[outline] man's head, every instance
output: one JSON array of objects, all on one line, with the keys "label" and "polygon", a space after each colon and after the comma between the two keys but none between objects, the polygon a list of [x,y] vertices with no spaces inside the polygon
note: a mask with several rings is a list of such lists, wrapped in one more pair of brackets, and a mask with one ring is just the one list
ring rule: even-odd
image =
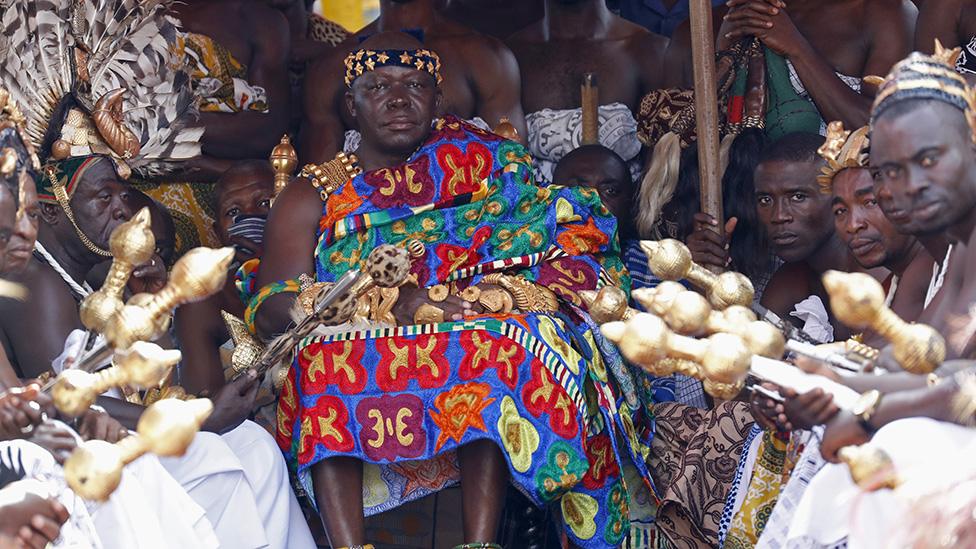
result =
[{"label": "man's head", "polygon": [[915,242],[915,237],[900,234],[884,215],[879,207],[874,195],[873,178],[868,168],[847,168],[837,173],[833,178],[831,202],[834,216],[834,224],[837,235],[848,247],[859,264],[867,269],[883,266],[892,267],[909,252]]},{"label": "man's head", "polygon": [[119,178],[114,162],[110,158],[98,155],[68,159],[52,163],[45,167],[38,179],[38,198],[41,203],[41,217],[43,224],[50,228],[60,243],[81,253],[86,253],[93,259],[106,256],[109,239],[113,230],[132,215],[129,185]]},{"label": "man's head", "polygon": [[969,217],[976,206],[976,149],[973,124],[976,119],[972,93],[964,79],[953,70],[954,52],[947,52],[937,42],[935,55],[914,53],[896,65],[880,87],[872,110],[871,127],[872,137],[871,164],[875,177],[875,194],[884,212],[900,231],[917,235],[938,234]]},{"label": "man's head", "polygon": [[762,153],[755,171],[755,183],[758,213],[774,253],[786,262],[806,261],[834,237],[834,228],[831,218],[831,198],[821,193],[817,181],[817,176],[823,161],[816,152],[824,140],[820,135],[806,133],[791,133],[769,145]]},{"label": "man's head", "polygon": [[554,180],[557,184],[569,186],[585,186],[597,190],[604,205],[617,219],[621,238],[632,238],[635,233],[633,208],[635,200],[635,188],[626,163],[613,151],[601,145],[585,145],[572,151],[560,160],[554,171]]},{"label": "man's head", "polygon": [[215,211],[217,215],[214,227],[222,246],[236,246],[238,262],[262,255],[263,227],[271,206],[271,199],[274,193],[274,172],[269,162],[256,160],[251,160],[237,163],[222,174],[216,185],[216,198]]},{"label": "man's head", "polygon": [[387,156],[407,156],[415,150],[429,134],[441,100],[440,81],[440,61],[436,54],[423,48],[422,44],[408,34],[397,32],[386,32],[373,35],[346,58],[346,81],[349,88],[345,96],[346,106],[356,121],[362,136],[361,148]]},{"label": "man's head", "polygon": [[6,250],[5,272],[12,273],[20,273],[26,268],[31,258],[39,227],[40,219],[40,205],[37,197],[36,186],[33,179],[24,183],[21,199],[21,206],[17,213],[14,229]]},{"label": "man's head", "polygon": [[8,185],[4,184],[0,184],[0,273],[6,272],[5,257],[6,259],[6,251],[14,231],[15,219],[17,207],[15,201],[15,196]]}]

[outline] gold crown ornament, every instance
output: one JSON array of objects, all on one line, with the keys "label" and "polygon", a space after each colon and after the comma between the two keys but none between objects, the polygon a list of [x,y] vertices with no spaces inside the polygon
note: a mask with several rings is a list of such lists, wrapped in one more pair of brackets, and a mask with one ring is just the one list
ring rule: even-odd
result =
[{"label": "gold crown ornament", "polygon": [[848,168],[868,168],[869,126],[864,126],[852,132],[844,129],[843,121],[833,121],[828,124],[826,140],[817,152],[826,162],[817,178],[822,193],[829,195],[832,191],[832,182],[837,173]]}]

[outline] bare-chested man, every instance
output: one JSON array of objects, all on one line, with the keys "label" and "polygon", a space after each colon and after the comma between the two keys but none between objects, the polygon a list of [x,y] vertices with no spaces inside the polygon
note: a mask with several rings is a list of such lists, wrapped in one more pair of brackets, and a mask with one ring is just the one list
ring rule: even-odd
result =
[{"label": "bare-chested man", "polygon": [[302,128],[300,157],[302,162],[326,162],[341,150],[355,151],[359,135],[347,142],[345,130],[355,129],[355,123],[344,103],[345,90],[342,77],[345,71],[343,60],[349,52],[355,50],[360,40],[376,33],[388,31],[421,31],[425,46],[441,53],[443,101],[438,114],[451,114],[464,119],[481,118],[488,127],[496,127],[502,118],[508,118],[521,135],[525,135],[524,117],[520,100],[520,80],[516,59],[503,43],[453,21],[438,12],[436,0],[380,0],[380,17],[360,31],[347,43],[309,67],[305,87],[305,117]]},{"label": "bare-chested man", "polygon": [[967,121],[970,108],[965,98],[970,92],[959,75],[942,59],[914,54],[906,62],[897,66],[885,85],[890,93],[875,108],[872,114],[871,166],[875,173],[875,194],[887,216],[901,231],[921,236],[944,235],[954,244],[941,292],[920,319],[947,334],[949,356],[969,356],[972,351],[972,306],[976,301],[976,282],[971,274],[976,266],[976,254],[972,253],[976,229],[976,152],[973,145],[974,130]]},{"label": "bare-chested man", "polygon": [[[765,46],[784,57],[792,66],[804,91],[800,95],[809,98],[815,105],[824,120],[841,120],[848,128],[866,125],[874,88],[868,85],[861,86],[859,82],[863,76],[886,74],[892,65],[911,50],[917,9],[907,0],[795,0],[788,2],[777,0],[731,0],[726,8],[716,8],[713,13],[713,28],[718,29],[717,51],[726,49],[741,39],[751,36],[759,38]],[[668,78],[671,85],[690,87],[692,79],[690,28],[686,22],[674,32],[668,54]]]},{"label": "bare-chested man", "polygon": [[[212,47],[214,55],[225,49],[245,71],[241,79],[265,92],[266,110],[257,105],[241,107],[240,97],[231,98],[238,108],[234,109],[213,103],[214,108],[202,105],[201,119],[206,128],[203,139],[203,156],[191,164],[202,179],[212,181],[235,160],[250,158],[266,158],[286,130],[289,116],[289,100],[288,67],[290,36],[288,23],[283,14],[265,3],[242,0],[190,0],[175,4],[172,9],[185,31],[209,38],[213,43],[200,46],[201,50]],[[233,71],[233,66],[205,67],[213,73],[206,75],[218,77]],[[222,56],[214,57],[221,65],[232,62]],[[234,96],[235,86],[231,82],[230,91]]]},{"label": "bare-chested man", "polygon": [[[216,187],[216,211],[218,215],[215,228],[222,245],[236,247],[235,264],[261,257],[264,221],[270,208],[270,201],[274,189],[273,182],[274,172],[268,162],[255,160],[238,164],[223,174]],[[232,277],[228,278],[222,291],[201,302],[184,305],[177,311],[175,323],[184,356],[187,362],[182,379],[185,388],[195,394],[204,391],[214,395],[224,385],[225,377],[218,349],[231,337],[221,315],[221,310],[242,319],[244,315],[244,305]]]},{"label": "bare-chested man", "polygon": [[[823,142],[822,138],[814,134],[788,134],[771,145],[763,152],[755,173],[756,194],[759,217],[764,226],[772,251],[785,262],[773,275],[763,295],[761,304],[782,318],[797,321],[803,327],[805,320],[790,316],[796,305],[812,296],[818,297],[823,306],[821,313],[829,315],[829,299],[821,281],[822,274],[828,270],[854,271],[858,269],[846,246],[837,236],[833,224],[830,197],[820,192],[816,179],[823,161],[817,156],[817,150]],[[821,333],[811,335],[825,339],[844,339],[849,334],[846,328],[829,316],[830,326],[818,321],[824,319],[811,315],[805,322],[812,330],[817,324]]]},{"label": "bare-chested man", "polygon": [[449,17],[484,34],[500,39],[504,39],[513,33],[538,20],[544,15],[544,0],[443,0],[445,14]]},{"label": "bare-chested man", "polygon": [[600,112],[600,143],[613,150],[629,163],[633,179],[639,175],[641,145],[636,136],[635,113],[644,94],[663,85],[663,63],[667,40],[611,13],[602,0],[547,0],[545,17],[511,36],[507,41],[518,59],[522,80],[522,104],[527,114],[528,144],[537,166],[537,177],[550,182],[555,164],[566,154],[580,145],[581,81],[584,73],[594,73],[598,79]]},{"label": "bare-chested man", "polygon": [[932,53],[935,39],[940,40],[944,47],[950,48],[961,47],[963,51],[956,63],[955,69],[965,76],[970,83],[976,82],[976,0],[941,0],[921,5],[919,9],[918,23],[915,34],[915,51]]},{"label": "bare-chested man", "polygon": [[[890,307],[901,317],[909,321],[916,321],[924,308],[928,289],[936,261],[918,238],[913,235],[899,233],[897,229],[885,216],[878,204],[874,191],[872,174],[863,155],[862,166],[852,165],[835,172],[823,174],[820,180],[823,192],[830,193],[836,234],[846,245],[860,266],[865,269],[883,267],[889,271],[887,297]],[[848,143],[857,138],[856,133]],[[853,148],[860,148],[855,142]]]}]

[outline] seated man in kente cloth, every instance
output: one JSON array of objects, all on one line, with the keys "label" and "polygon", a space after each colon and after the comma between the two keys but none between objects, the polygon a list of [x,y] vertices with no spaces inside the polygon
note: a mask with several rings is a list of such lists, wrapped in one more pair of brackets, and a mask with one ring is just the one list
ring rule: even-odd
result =
[{"label": "seated man in kente cloth", "polygon": [[[585,547],[618,546],[629,532],[629,491],[644,481],[623,482],[624,465],[635,465],[637,479],[648,478],[643,464],[648,450],[636,428],[647,430],[630,379],[624,376],[620,358],[578,306],[577,291],[613,283],[627,290],[630,283],[618,255],[615,221],[590,188],[536,187],[525,148],[449,116],[433,120],[440,100],[438,56],[404,33],[384,33],[373,36],[347,58],[346,102],[364,136],[351,179],[338,160],[319,166],[307,166],[277,199],[268,220],[265,252],[245,318],[265,339],[287,328],[294,295],[312,272],[315,282],[332,282],[361,263],[378,244],[405,246],[413,253],[411,272],[418,283],[402,286],[389,314],[374,315],[365,329],[359,324],[303,341],[280,393],[277,438],[317,503],[334,547],[364,545],[363,508],[372,515],[461,481],[464,538],[477,547],[492,547],[508,477],[538,505],[559,503],[570,541]],[[623,397],[616,397],[607,375],[613,375]]]}]

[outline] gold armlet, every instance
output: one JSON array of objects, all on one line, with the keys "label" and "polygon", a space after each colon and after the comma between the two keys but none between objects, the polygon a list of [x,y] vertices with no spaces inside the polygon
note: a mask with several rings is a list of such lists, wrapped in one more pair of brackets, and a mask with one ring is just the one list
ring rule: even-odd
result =
[{"label": "gold armlet", "polygon": [[322,164],[306,164],[298,175],[307,179],[319,192],[321,200],[325,202],[331,194],[347,181],[363,172],[357,164],[358,160],[355,155],[347,155],[341,151],[331,160]]}]

